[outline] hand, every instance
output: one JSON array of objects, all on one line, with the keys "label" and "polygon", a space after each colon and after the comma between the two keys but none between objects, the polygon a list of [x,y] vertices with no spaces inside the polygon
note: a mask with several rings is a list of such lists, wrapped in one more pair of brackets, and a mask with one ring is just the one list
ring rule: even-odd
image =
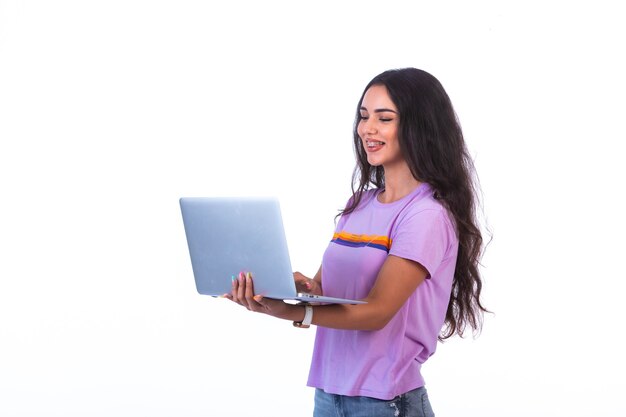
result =
[{"label": "hand", "polygon": [[309,278],[305,276],[299,272],[294,272],[293,274],[297,292],[301,292],[316,295],[322,295],[322,289],[318,282],[313,279]]},{"label": "hand", "polygon": [[266,298],[261,295],[254,295],[253,280],[252,274],[248,272],[246,273],[242,272],[233,280],[232,287],[232,292],[223,296],[247,308],[248,310],[267,314],[277,317],[284,318],[287,316],[287,311],[290,306],[281,300],[278,300]]}]

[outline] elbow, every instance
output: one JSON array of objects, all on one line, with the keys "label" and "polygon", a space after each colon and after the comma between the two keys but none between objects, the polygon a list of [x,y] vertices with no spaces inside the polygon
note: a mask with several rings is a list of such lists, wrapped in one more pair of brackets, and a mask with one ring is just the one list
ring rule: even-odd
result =
[{"label": "elbow", "polygon": [[393,316],[385,316],[387,315],[382,316],[378,315],[378,316],[373,317],[364,324],[366,324],[362,330],[372,331],[376,331],[381,330],[390,322]]},{"label": "elbow", "polygon": [[381,320],[378,322],[375,330],[381,330],[385,327],[386,327],[389,322],[391,321],[392,317],[388,317],[388,318]]},{"label": "elbow", "polygon": [[346,325],[346,329],[369,331],[377,331],[382,329],[388,325],[395,315],[396,311],[388,309],[386,305],[382,305],[377,300],[365,299],[367,304],[348,306],[344,305],[343,308],[349,311],[350,318]]}]

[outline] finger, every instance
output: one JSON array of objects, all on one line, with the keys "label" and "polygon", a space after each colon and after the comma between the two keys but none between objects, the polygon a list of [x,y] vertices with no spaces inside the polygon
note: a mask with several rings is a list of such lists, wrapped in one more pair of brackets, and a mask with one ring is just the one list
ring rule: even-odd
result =
[{"label": "finger", "polygon": [[245,294],[246,300],[249,304],[254,301],[253,299],[254,293],[253,288],[252,277],[249,271],[245,275],[246,285]]},{"label": "finger", "polygon": [[264,298],[260,295],[254,295],[254,287],[252,274],[248,272],[246,275],[246,300],[250,309],[254,311],[261,311],[264,307],[263,303],[259,302]]},{"label": "finger", "polygon": [[293,273],[294,279],[297,282],[301,282],[307,279],[306,278],[302,273],[301,273],[297,271]]},{"label": "finger", "polygon": [[296,288],[300,291],[307,292],[311,292],[313,288],[313,281],[310,279],[303,276],[301,280],[297,281],[296,282]]},{"label": "finger", "polygon": [[240,303],[245,307],[249,309],[249,307],[245,296],[246,290],[246,284],[245,277],[243,272],[241,272],[238,278],[238,282],[237,297]]},{"label": "finger", "polygon": [[241,305],[241,303],[238,297],[238,289],[239,283],[237,279],[233,275],[232,280],[231,292],[227,298]]},{"label": "finger", "polygon": [[304,275],[299,272],[294,272],[293,277],[298,291],[307,291],[311,288],[306,286],[306,284],[308,280],[307,279]]}]

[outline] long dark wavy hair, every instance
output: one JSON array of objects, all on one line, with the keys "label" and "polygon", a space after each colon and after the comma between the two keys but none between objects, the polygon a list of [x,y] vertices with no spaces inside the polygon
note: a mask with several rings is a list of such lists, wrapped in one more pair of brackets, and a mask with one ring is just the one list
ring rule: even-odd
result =
[{"label": "long dark wavy hair", "polygon": [[462,337],[468,324],[476,333],[482,328],[483,313],[488,311],[481,303],[482,280],[478,267],[483,248],[483,238],[477,221],[478,187],[473,162],[468,152],[460,125],[450,99],[440,82],[433,75],[413,67],[386,71],[373,78],[366,87],[358,103],[353,133],[357,164],[353,174],[352,183],[353,198],[341,214],[348,214],[357,208],[363,192],[373,186],[380,189],[385,189],[384,167],[370,165],[358,133],[358,126],[361,119],[361,107],[364,95],[371,86],[378,85],[385,86],[389,95],[399,112],[399,124],[398,137],[401,151],[415,179],[430,184],[434,191],[435,198],[439,200],[453,217],[459,241],[459,247],[451,294],[442,331],[439,336],[440,341],[457,334]]}]

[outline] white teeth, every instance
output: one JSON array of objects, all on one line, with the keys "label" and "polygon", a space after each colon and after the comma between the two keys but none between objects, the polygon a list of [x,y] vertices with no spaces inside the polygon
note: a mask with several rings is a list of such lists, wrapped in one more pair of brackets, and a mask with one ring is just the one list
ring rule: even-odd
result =
[{"label": "white teeth", "polygon": [[368,147],[371,147],[384,145],[384,142],[378,141],[368,141],[366,142]]}]

